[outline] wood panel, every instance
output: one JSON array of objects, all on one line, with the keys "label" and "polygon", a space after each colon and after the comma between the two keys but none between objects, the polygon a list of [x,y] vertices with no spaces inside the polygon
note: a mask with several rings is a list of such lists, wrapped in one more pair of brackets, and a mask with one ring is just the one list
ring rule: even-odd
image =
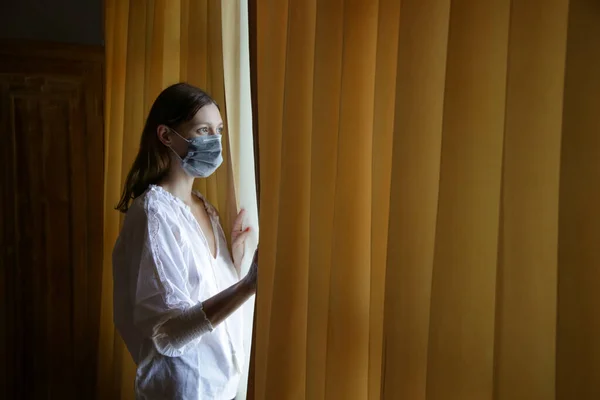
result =
[{"label": "wood panel", "polygon": [[0,231],[1,254],[0,291],[3,296],[0,307],[0,347],[3,360],[0,371],[5,398],[33,399],[44,398],[93,398],[94,392],[100,296],[102,235],[103,166],[102,87],[102,48],[32,43],[0,42],[0,105],[2,148],[1,160]]}]

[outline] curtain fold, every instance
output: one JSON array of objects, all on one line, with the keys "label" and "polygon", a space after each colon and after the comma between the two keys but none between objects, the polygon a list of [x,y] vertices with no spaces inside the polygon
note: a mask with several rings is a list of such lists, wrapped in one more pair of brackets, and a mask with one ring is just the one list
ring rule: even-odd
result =
[{"label": "curtain fold", "polygon": [[[246,209],[248,216],[246,224],[253,227],[256,234],[245,249],[251,254],[256,246],[258,230],[255,192],[247,187],[254,187],[254,169],[250,105],[243,100],[249,97],[249,83],[244,89],[239,80],[231,78],[239,75],[243,59],[224,59],[224,52],[240,51],[244,46],[244,37],[240,36],[239,19],[222,18],[222,1],[215,0],[105,0],[106,77],[105,118],[105,200],[104,261],[99,349],[98,399],[134,399],[135,366],[123,342],[114,329],[112,305],[112,249],[119,232],[122,217],[114,208],[118,202],[127,173],[137,153],[145,119],[154,100],[164,88],[177,82],[184,81],[206,90],[220,105],[226,129],[223,139],[224,164],[208,179],[196,180],[196,186],[220,212],[221,221],[226,235],[230,235],[230,226],[240,206]],[[248,337],[251,328],[252,310],[252,305],[247,311]],[[224,1],[225,11],[236,3],[238,10],[240,2]],[[247,257],[243,270],[247,270],[251,257]],[[227,112],[230,104],[235,114]],[[241,399],[246,395],[242,386]]]},{"label": "curtain fold", "polygon": [[450,399],[595,399],[600,393],[599,293],[596,289],[600,227],[598,208],[600,105],[600,4],[589,0],[496,0],[485,2],[470,0],[281,0],[251,0],[256,16],[256,91],[260,149],[261,253],[256,322],[254,393],[255,399],[409,399],[413,400]]},{"label": "curtain fold", "polygon": [[600,122],[600,74],[600,3],[592,1],[571,0],[569,10],[566,69],[564,92],[563,125],[561,149],[558,260],[558,313],[557,336],[557,399],[591,399],[600,397],[600,315],[596,312],[600,307],[600,294],[597,283],[600,279],[600,252],[597,247],[600,240],[600,187],[597,183],[600,179]]}]

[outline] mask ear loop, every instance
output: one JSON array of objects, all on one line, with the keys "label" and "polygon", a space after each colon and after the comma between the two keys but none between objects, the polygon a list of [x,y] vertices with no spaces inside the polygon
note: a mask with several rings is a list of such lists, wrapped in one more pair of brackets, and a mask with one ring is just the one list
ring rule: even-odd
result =
[{"label": "mask ear loop", "polygon": [[168,146],[168,147],[173,153],[174,154],[175,154],[177,158],[183,162],[183,158],[181,158],[181,155],[180,157],[171,146]]},{"label": "mask ear loop", "polygon": [[[170,131],[174,133],[178,136],[183,140],[189,144],[191,142],[187,139],[186,139],[182,136],[174,129],[165,125]],[[167,146],[176,156],[182,163],[185,160],[171,147],[173,146]]]},{"label": "mask ear loop", "polygon": [[183,140],[188,143],[192,142],[191,141],[191,140],[185,138],[181,135],[174,129],[171,128],[167,126],[167,127],[170,131],[174,133],[178,136]]}]

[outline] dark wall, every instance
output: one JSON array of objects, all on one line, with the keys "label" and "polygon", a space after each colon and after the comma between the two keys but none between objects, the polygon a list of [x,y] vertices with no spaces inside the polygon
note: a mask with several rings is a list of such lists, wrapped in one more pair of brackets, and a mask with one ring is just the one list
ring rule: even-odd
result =
[{"label": "dark wall", "polygon": [[103,0],[0,0],[0,38],[18,38],[73,43],[99,45],[103,44]]}]

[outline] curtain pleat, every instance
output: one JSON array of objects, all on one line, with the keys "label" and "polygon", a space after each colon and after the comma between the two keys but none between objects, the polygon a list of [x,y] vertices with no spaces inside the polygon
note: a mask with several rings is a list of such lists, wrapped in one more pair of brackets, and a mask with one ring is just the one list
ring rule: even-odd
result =
[{"label": "curtain pleat", "polygon": [[[114,243],[120,228],[119,215],[112,209],[117,202],[120,195],[120,187],[112,183],[121,179],[108,179],[121,176],[122,164],[123,143],[120,139],[124,122],[126,69],[127,57],[127,36],[129,17],[129,3],[107,0],[105,4],[106,8],[106,62],[105,111],[105,204],[104,227],[104,246],[101,307],[101,315],[99,339],[98,368],[98,397],[102,399],[113,398],[119,398],[120,387],[112,383],[120,381],[121,365],[121,358],[123,343],[114,332],[112,301],[112,267],[111,262],[112,246],[106,243]],[[110,212],[106,212],[108,201],[113,204]],[[109,293],[106,288],[111,288]]]},{"label": "curtain pleat", "polygon": [[563,1],[551,1],[543,9],[537,3],[519,2],[513,3],[511,13],[506,94],[502,204],[497,277],[495,369],[496,395],[500,399],[523,398],[555,398],[555,388],[547,383],[553,382],[555,376],[557,305],[559,185],[561,150],[563,95],[563,79],[565,67],[568,4]]},{"label": "curtain pleat", "polygon": [[600,48],[598,44],[600,36],[600,4],[594,1],[571,0],[569,10],[566,67],[564,90],[563,123],[561,147],[558,250],[558,314],[556,358],[557,378],[557,398],[562,400],[573,399],[593,399],[600,396],[600,316],[597,311],[600,307],[600,294],[597,283],[600,279],[600,252],[597,247],[600,242],[600,187],[597,183],[600,178],[600,100]]},{"label": "curtain pleat", "polygon": [[387,254],[387,239],[389,231],[390,185],[391,181],[393,136],[395,119],[396,85],[396,75],[398,56],[398,47],[400,8],[400,2],[392,0],[383,0],[379,3],[377,37],[385,37],[389,40],[377,40],[373,126],[373,147],[372,180],[371,235],[371,267],[369,340],[368,389],[368,399],[379,399],[381,395],[381,379],[383,356],[384,309]]},{"label": "curtain pleat", "polygon": [[261,221],[261,265],[256,322],[255,399],[458,399],[595,399],[600,393],[600,330],[598,276],[600,145],[600,4],[589,0],[494,0],[487,2],[468,0],[313,0],[251,1],[256,13],[256,90],[260,149]]},{"label": "curtain pleat", "polygon": [[[450,14],[442,133],[441,158],[431,293],[428,355],[427,396],[432,399],[458,399],[489,396],[493,387],[494,333],[497,244],[501,189],[507,57],[510,1],[496,0],[486,4],[474,1],[453,2]],[[457,366],[449,370],[448,365]]]},{"label": "curtain pleat", "polygon": [[[374,87],[376,60],[378,9],[378,2],[346,2],[343,12],[344,22],[343,38],[341,44],[342,58],[336,171],[330,275],[325,398],[348,398],[359,396],[363,398],[367,397],[369,354],[370,269],[364,267],[370,264],[371,248],[372,168],[373,159],[372,146],[373,141]],[[359,324],[354,323],[357,317],[364,321]],[[352,329],[344,328],[353,325]]]},{"label": "curtain pleat", "polygon": [[[321,327],[321,329],[307,329],[307,339],[306,348],[315,350],[306,352],[306,398],[321,398],[325,395],[329,301],[329,291],[331,268],[334,206],[339,120],[339,102],[341,87],[341,44],[343,36],[343,1],[332,1],[326,4],[318,2],[315,27],[317,37],[323,37],[324,40],[315,41],[314,88],[321,88],[319,95],[313,94],[313,119],[311,129],[317,139],[311,142],[311,164],[319,165],[319,169],[306,168],[311,173],[311,188],[319,188],[319,191],[310,189],[310,249],[308,271],[307,327]],[[261,156],[264,154],[261,146]]]},{"label": "curtain pleat", "polygon": [[256,315],[255,352],[255,400],[265,398],[266,374],[270,336],[270,330],[257,328],[268,326],[271,314],[273,285],[276,261],[276,242],[274,238],[278,229],[279,203],[279,187],[281,180],[281,133],[283,122],[284,90],[288,16],[288,1],[274,1],[262,7],[260,3],[255,6],[257,27],[256,36],[258,44],[256,50],[257,82],[270,82],[257,90],[257,117],[259,121],[259,131],[258,136],[260,152],[260,186],[261,190],[260,207],[261,211],[260,220],[261,229],[271,232],[270,239],[265,241],[261,236],[260,277],[260,293],[256,295],[257,308],[262,311]]},{"label": "curtain pleat", "polygon": [[388,399],[405,398],[426,399],[427,366],[432,278],[435,242],[435,228],[438,204],[447,47],[450,6],[450,1],[427,0],[403,2],[400,14],[395,96],[396,96],[390,193],[389,227],[387,245],[384,340],[382,385],[383,389],[382,398]]}]

